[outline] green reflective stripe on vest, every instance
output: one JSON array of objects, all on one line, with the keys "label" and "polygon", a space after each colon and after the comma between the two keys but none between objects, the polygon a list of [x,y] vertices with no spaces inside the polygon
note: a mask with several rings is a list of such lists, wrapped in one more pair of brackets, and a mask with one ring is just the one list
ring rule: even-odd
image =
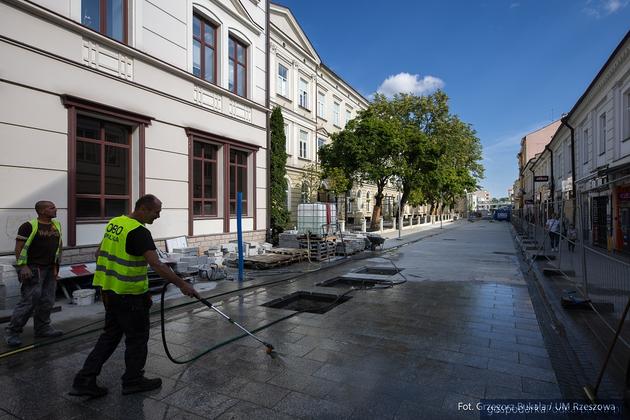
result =
[{"label": "green reflective stripe on vest", "polygon": [[143,258],[137,261],[129,261],[110,254],[106,251],[100,250],[98,256],[103,257],[119,264],[131,267],[143,267],[147,265],[145,259]]},{"label": "green reflective stripe on vest", "polygon": [[144,256],[134,256],[126,253],[126,240],[129,232],[143,225],[135,219],[125,216],[120,216],[112,219],[107,224],[97,260],[95,273],[93,281],[93,286],[99,286],[106,290],[110,290],[118,294],[142,294],[148,292],[147,264]]},{"label": "green reflective stripe on vest", "polygon": [[[17,260],[16,265],[20,266],[27,264],[28,256],[28,250],[38,231],[38,221],[36,218],[29,221],[32,227],[32,230],[23,247]],[[56,220],[51,220],[54,227],[59,233],[59,244],[56,251],[55,262],[59,264],[59,258],[61,251],[62,235],[61,226],[60,222]]]}]

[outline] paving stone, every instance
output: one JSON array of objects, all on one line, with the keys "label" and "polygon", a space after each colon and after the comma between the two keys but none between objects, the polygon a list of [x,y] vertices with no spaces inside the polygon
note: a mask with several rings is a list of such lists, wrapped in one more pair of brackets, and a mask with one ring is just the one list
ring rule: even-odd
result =
[{"label": "paving stone", "polygon": [[222,414],[218,418],[218,420],[253,420],[251,419],[260,420],[292,420],[295,418],[288,415],[274,410],[263,408],[258,405],[247,402],[240,402],[229,408]]},{"label": "paving stone", "polygon": [[540,395],[546,398],[551,399],[562,398],[559,388],[558,384],[549,382],[541,381],[535,379],[522,377],[523,391],[526,393]]},{"label": "paving stone", "polygon": [[[460,351],[465,354],[470,354],[480,356],[485,356],[491,359],[496,359],[510,361],[514,362],[518,362],[518,352],[512,351],[503,350],[487,347],[478,346],[466,344],[464,344],[460,347]],[[491,360],[488,362],[491,363]]]},{"label": "paving stone", "polygon": [[221,392],[225,395],[256,404],[264,407],[271,408],[286,395],[291,391],[277,386],[270,383],[261,383],[242,378],[235,378],[221,386]]},{"label": "paving stone", "polygon": [[165,403],[171,405],[203,417],[213,418],[218,416],[225,412],[225,411],[239,402],[237,399],[229,397],[225,395],[196,386],[191,386],[182,389],[170,395],[162,401]]},{"label": "paving stone", "polygon": [[511,374],[540,380],[550,382],[556,382],[555,374],[552,370],[539,368],[497,360],[488,366],[488,369]]},{"label": "paving stone", "polygon": [[90,409],[99,411],[102,415],[109,416],[118,419],[159,418],[167,418],[178,413],[180,410],[173,406],[151,398],[143,394],[136,394],[124,396],[117,392],[111,392],[106,397],[95,399],[83,399],[80,404]]},{"label": "paving stone", "polygon": [[450,414],[450,410],[445,410],[440,406],[431,406],[424,403],[419,403],[408,401],[403,401],[400,406],[394,417],[397,420],[423,420],[446,419],[454,418]]},{"label": "paving stone", "polygon": [[525,365],[546,369],[552,371],[553,369],[550,359],[547,357],[535,356],[530,354],[524,353],[519,353],[519,363]]},{"label": "paving stone", "polygon": [[325,400],[318,399],[296,392],[291,392],[273,408],[288,415],[304,418],[321,419],[337,419],[350,417],[354,408]]},{"label": "paving stone", "polygon": [[277,376],[269,380],[268,383],[290,390],[299,392],[318,398],[322,398],[329,394],[332,387],[336,385],[334,382],[308,375],[304,375],[300,373],[290,371]]}]

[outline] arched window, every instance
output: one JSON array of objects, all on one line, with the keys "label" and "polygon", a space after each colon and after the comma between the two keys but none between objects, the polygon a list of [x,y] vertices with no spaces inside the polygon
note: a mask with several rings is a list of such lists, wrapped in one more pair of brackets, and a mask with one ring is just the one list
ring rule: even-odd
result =
[{"label": "arched window", "polygon": [[366,194],[366,211],[369,212],[370,210],[370,204],[371,196],[369,190]]}]

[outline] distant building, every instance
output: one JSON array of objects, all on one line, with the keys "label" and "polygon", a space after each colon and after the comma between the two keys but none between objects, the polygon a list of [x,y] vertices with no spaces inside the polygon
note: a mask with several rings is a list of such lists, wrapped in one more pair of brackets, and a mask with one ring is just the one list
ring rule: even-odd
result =
[{"label": "distant building", "polygon": [[519,174],[519,178],[515,181],[514,204],[516,209],[520,209],[533,204],[535,191],[534,180],[532,173],[528,173],[531,169],[535,159],[543,152],[562,122],[558,120],[547,125],[524,136],[521,140],[519,153],[517,155]]},{"label": "distant building", "polygon": [[548,176],[548,181],[535,182],[528,189],[528,181],[523,181],[524,196],[542,204],[540,211],[561,213],[568,223],[574,223],[580,232],[581,238],[585,243],[630,255],[630,31],[625,36],[567,115],[562,119],[562,123],[546,148],[542,151],[536,163],[531,166],[531,172],[538,176]]}]

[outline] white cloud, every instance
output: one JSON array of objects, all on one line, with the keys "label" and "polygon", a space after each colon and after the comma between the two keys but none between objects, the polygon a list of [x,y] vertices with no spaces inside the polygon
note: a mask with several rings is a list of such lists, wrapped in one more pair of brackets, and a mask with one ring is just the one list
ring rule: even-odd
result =
[{"label": "white cloud", "polygon": [[413,74],[403,72],[391,76],[384,80],[377,90],[377,92],[389,97],[391,97],[397,93],[409,93],[419,95],[426,94],[441,88],[445,85],[444,81],[436,77],[428,75],[423,77],[417,74]]},{"label": "white cloud", "polygon": [[587,0],[586,5],[583,9],[584,13],[598,19],[615,13],[626,7],[630,2],[630,0]]}]

